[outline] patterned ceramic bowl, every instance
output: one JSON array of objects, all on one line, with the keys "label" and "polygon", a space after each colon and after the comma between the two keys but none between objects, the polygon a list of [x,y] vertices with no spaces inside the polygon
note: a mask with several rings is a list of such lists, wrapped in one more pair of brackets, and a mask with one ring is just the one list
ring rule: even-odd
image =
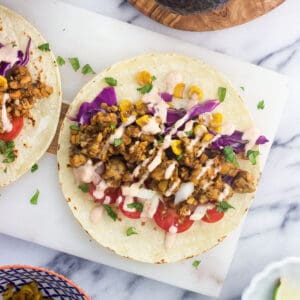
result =
[{"label": "patterned ceramic bowl", "polygon": [[6,288],[8,284],[12,284],[17,287],[20,287],[33,281],[37,283],[40,290],[44,296],[49,297],[54,300],[91,300],[91,298],[79,287],[74,283],[68,279],[63,276],[46,269],[36,267],[17,265],[7,266],[0,267],[0,295]]}]

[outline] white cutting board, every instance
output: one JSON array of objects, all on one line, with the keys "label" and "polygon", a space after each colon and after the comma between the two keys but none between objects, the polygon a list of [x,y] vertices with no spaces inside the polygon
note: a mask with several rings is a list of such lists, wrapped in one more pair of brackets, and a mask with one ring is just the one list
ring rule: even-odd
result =
[{"label": "white cutting board", "polygon": [[[56,54],[65,57],[78,57],[82,65],[89,63],[97,73],[105,67],[120,60],[144,53],[159,51],[180,53],[202,58],[222,71],[233,83],[238,88],[243,85],[246,92],[240,91],[252,113],[258,128],[272,141],[287,97],[287,79],[281,75],[190,44],[167,37],[150,31],[53,0],[42,1],[36,0],[0,0],[0,4],[7,6],[21,14],[34,24],[50,43],[50,47]],[[136,262],[121,258],[93,242],[76,221],[64,200],[58,181],[55,155],[46,154],[39,163],[39,170],[33,174],[29,173],[13,184],[1,191],[0,204],[0,232],[72,254],[161,281],[210,296],[217,296],[220,292],[232,259],[240,231],[240,227],[220,245],[199,258],[202,262],[198,270],[192,267],[193,259],[166,265],[153,265]],[[84,83],[90,80],[91,76],[86,76],[73,72],[69,65],[61,68],[64,102],[70,102]],[[39,202],[37,206],[30,205],[29,200],[38,187],[40,191]],[[271,144],[262,147],[262,166],[265,163]],[[263,112],[256,109],[257,101],[265,98],[266,108]]]}]

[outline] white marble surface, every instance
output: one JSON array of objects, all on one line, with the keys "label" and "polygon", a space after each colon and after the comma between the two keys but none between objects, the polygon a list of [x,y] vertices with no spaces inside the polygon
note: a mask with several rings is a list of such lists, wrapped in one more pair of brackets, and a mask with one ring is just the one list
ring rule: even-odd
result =
[{"label": "white marble surface", "polygon": [[[300,145],[300,119],[298,111],[298,94],[300,90],[297,85],[300,79],[300,21],[297,13],[300,9],[300,2],[296,0],[289,0],[279,8],[268,15],[245,25],[223,31],[206,33],[190,33],[172,30],[155,23],[137,12],[124,1],[74,0],[68,0],[67,2],[77,5],[172,36],[258,64],[278,71],[290,76],[291,94],[264,173],[258,193],[257,200],[252,207],[244,226],[242,236],[231,269],[220,298],[227,300],[239,299],[243,289],[249,282],[252,276],[269,262],[290,255],[299,255],[300,243],[298,231],[300,220],[300,175],[300,163],[298,154]],[[45,266],[60,272],[71,278],[79,284],[95,299],[138,299],[142,298],[149,299],[155,297],[159,299],[199,299],[203,300],[207,298],[134,275],[90,262],[5,236],[0,236],[0,264],[24,263]],[[272,104],[272,99],[265,99],[268,106]]]}]

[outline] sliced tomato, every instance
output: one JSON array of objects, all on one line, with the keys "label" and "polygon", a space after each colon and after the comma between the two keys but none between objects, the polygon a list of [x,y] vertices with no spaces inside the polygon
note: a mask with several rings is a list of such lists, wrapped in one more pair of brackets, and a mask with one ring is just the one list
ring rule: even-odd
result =
[{"label": "sliced tomato", "polygon": [[207,211],[206,214],[202,219],[202,221],[209,223],[213,223],[217,222],[223,218],[224,214],[224,212],[218,212],[216,207],[213,208]]},{"label": "sliced tomato", "polygon": [[[119,208],[122,213],[127,217],[133,219],[139,219],[141,216],[141,212],[137,210],[135,208],[133,209],[129,209],[133,211],[128,211],[127,208],[124,208],[125,200],[125,198],[123,198],[123,201],[119,204]],[[135,199],[134,197],[134,202],[138,202],[136,197]]]},{"label": "sliced tomato", "polygon": [[161,202],[160,203],[156,212],[154,216],[154,220],[159,227],[168,232],[171,226],[175,226],[177,229],[177,233],[180,233],[185,231],[189,229],[192,225],[194,221],[190,220],[189,217],[180,216],[177,212],[176,209],[168,207],[167,205]]},{"label": "sliced tomato", "polygon": [[11,141],[15,139],[19,134],[23,127],[23,117],[17,117],[12,120],[12,130],[9,132],[5,132],[1,134],[0,135],[0,140],[7,141]]},{"label": "sliced tomato", "polygon": [[90,186],[89,194],[94,198],[95,202],[98,202],[103,204],[107,198],[105,197],[109,197],[110,199],[108,204],[112,204],[116,203],[117,199],[121,194],[120,189],[110,188],[111,187],[107,188],[104,192],[104,196],[103,197],[99,199],[95,197],[93,193],[95,190],[95,186],[96,185],[92,184]]}]

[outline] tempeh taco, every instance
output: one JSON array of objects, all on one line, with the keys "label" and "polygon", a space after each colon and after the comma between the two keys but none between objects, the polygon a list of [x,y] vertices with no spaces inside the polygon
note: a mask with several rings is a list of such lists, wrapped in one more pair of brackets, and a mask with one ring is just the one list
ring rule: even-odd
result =
[{"label": "tempeh taco", "polygon": [[61,106],[61,91],[59,71],[53,53],[49,50],[49,45],[34,27],[22,17],[4,7],[0,6],[0,130],[0,188],[14,181],[25,172],[42,156],[49,146],[56,130]]},{"label": "tempeh taco", "polygon": [[267,139],[256,129],[245,105],[235,89],[215,70],[200,60],[175,54],[150,54],[119,63],[103,71],[81,90],[71,105],[61,128],[58,156],[60,180],[64,194],[73,213],[83,227],[96,241],[120,255],[141,261],[153,263],[172,262],[199,254],[218,244],[239,224],[250,204],[256,189],[259,173],[258,145],[266,143]]}]

